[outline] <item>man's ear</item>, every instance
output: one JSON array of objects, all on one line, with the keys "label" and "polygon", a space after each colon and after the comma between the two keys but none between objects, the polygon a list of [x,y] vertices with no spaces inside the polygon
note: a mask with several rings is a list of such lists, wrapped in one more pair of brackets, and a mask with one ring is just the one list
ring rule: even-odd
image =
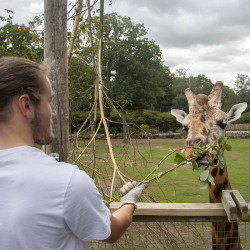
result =
[{"label": "man's ear", "polygon": [[33,113],[32,111],[33,105],[31,103],[30,97],[26,94],[22,95],[18,98],[18,106],[21,112],[25,117],[29,119],[31,118]]}]

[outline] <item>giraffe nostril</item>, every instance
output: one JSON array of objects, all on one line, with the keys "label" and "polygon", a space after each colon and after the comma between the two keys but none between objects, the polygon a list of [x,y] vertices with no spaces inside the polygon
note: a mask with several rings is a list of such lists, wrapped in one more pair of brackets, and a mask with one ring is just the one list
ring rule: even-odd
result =
[{"label": "giraffe nostril", "polygon": [[201,141],[202,140],[199,139],[195,140],[195,144],[199,144]]},{"label": "giraffe nostril", "polygon": [[194,138],[190,138],[190,139],[186,141],[186,146],[190,146],[199,145],[201,142],[202,144],[202,138],[198,137]]}]

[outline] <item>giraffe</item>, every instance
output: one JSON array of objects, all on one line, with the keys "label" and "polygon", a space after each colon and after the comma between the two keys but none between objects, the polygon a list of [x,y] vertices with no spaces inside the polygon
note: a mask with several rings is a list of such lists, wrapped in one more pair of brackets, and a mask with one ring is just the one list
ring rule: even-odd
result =
[{"label": "giraffe", "polygon": [[[220,144],[220,139],[225,133],[225,129],[228,124],[240,118],[241,114],[247,108],[247,103],[235,104],[227,114],[221,110],[221,98],[223,83],[218,80],[214,86],[209,96],[202,94],[195,95],[189,88],[184,91],[187,98],[189,106],[189,114],[186,114],[183,110],[172,109],[171,114],[175,116],[178,122],[182,123],[183,129],[187,131],[187,136],[185,144],[187,146],[193,146],[201,144],[206,145],[216,142]],[[238,226],[237,222],[230,222],[218,223],[212,222],[212,242],[213,250],[224,250],[228,249],[235,250],[241,250],[240,237],[238,231]],[[210,203],[221,203],[222,190],[231,190],[231,187],[226,166],[222,169],[215,167],[208,166],[209,162],[213,162],[216,166],[218,164],[218,160],[216,160],[216,151],[211,151],[210,154],[211,158],[205,157],[210,174],[214,177],[215,186],[209,185],[208,189],[209,191],[209,197]],[[190,150],[186,150],[185,153],[186,157],[190,154]],[[199,160],[196,161],[199,165]]]}]

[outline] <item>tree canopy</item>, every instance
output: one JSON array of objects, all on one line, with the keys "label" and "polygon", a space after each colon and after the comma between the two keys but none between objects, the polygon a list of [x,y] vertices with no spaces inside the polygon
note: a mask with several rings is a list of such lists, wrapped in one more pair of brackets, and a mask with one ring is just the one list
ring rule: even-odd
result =
[{"label": "tree canopy", "polygon": [[[143,24],[136,24],[128,17],[124,17],[120,16],[116,13],[104,14],[103,39],[102,72],[105,87],[104,91],[111,100],[113,100],[117,108],[121,107],[127,110],[153,109],[157,106],[167,106],[169,111],[172,108],[184,109],[188,113],[188,106],[185,94],[185,88],[191,88],[195,94],[203,93],[209,95],[214,85],[211,80],[203,74],[196,76],[187,76],[187,70],[184,68],[177,69],[175,74],[170,71],[170,68],[163,63],[160,47],[152,40],[150,40],[146,37],[148,31]],[[83,110],[90,110],[93,103],[94,91],[93,84],[96,78],[92,56],[92,51],[97,57],[98,40],[100,36],[99,16],[94,16],[91,18],[94,46],[91,48],[90,38],[89,19],[81,19],[70,69],[69,74],[70,105],[72,113]],[[0,16],[0,19],[5,22],[0,28],[0,56],[18,56],[27,58],[36,61],[41,61],[43,57],[43,31],[36,30],[36,26],[42,25],[43,17],[36,16],[28,25],[13,24],[13,11],[6,9],[6,17]],[[227,112],[234,104],[248,100],[248,110],[250,110],[250,78],[244,74],[238,74],[235,81],[235,85],[233,89],[227,86],[223,86],[222,99],[222,108]],[[105,106],[110,109],[110,103],[105,96]],[[67,36],[70,38],[70,31]]]},{"label": "tree canopy", "polygon": [[29,22],[28,26],[21,24],[21,25],[13,23],[13,17],[14,13],[10,10],[6,10],[8,17],[0,16],[1,21],[5,21],[6,23],[4,26],[0,27],[0,56],[13,56],[24,57],[36,61],[41,61],[43,58],[43,32],[40,32],[35,29],[35,25],[41,25],[42,19],[38,16],[35,17],[33,21]]},{"label": "tree canopy", "polygon": [[[131,18],[127,17],[122,17],[114,13],[104,15],[104,18],[103,69],[105,71],[104,75],[109,97],[114,100],[118,104],[128,109],[138,109],[151,108],[156,102],[156,97],[162,97],[166,94],[162,87],[166,84],[167,77],[169,74],[169,69],[163,65],[160,48],[154,41],[145,37],[147,34],[147,30],[144,26],[144,24],[136,24],[132,22]],[[93,20],[98,23],[98,19]]]}]

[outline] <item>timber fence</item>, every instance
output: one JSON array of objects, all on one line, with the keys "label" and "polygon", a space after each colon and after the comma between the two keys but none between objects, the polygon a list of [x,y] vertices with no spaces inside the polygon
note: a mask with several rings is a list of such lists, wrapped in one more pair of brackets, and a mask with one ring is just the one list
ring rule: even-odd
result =
[{"label": "timber fence", "polygon": [[[212,245],[211,222],[224,223],[237,221],[242,250],[250,249],[250,226],[249,219],[250,205],[245,202],[237,190],[232,191],[223,191],[223,195],[222,203],[138,203],[138,207],[134,214],[133,222],[125,234],[115,244],[108,244],[103,242],[91,241],[90,249],[117,249],[154,250],[169,249],[173,250],[180,249],[216,249]],[[115,202],[110,204],[110,211],[113,212],[119,208],[120,203]],[[232,245],[228,245],[226,249],[231,249]],[[220,249],[224,249],[217,246]]]},{"label": "timber fence", "polygon": [[229,124],[226,129],[228,131],[250,131],[250,124]]}]

